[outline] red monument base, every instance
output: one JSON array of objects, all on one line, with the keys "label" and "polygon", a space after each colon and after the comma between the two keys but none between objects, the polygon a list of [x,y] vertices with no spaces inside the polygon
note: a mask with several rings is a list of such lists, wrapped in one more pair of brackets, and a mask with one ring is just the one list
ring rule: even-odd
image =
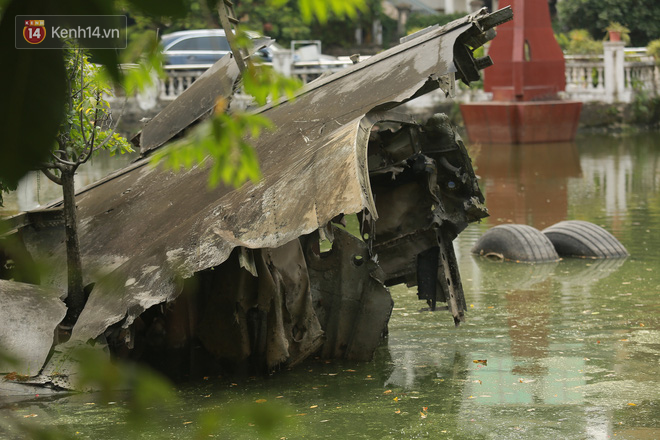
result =
[{"label": "red monument base", "polygon": [[473,142],[514,144],[520,143],[557,142],[570,141],[574,139],[577,130],[582,103],[574,101],[560,101],[555,101],[497,102],[489,102],[461,104],[460,108],[469,139]]}]

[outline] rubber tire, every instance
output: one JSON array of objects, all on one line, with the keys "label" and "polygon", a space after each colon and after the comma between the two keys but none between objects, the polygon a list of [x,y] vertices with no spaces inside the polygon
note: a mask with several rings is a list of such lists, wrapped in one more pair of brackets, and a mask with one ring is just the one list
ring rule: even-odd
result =
[{"label": "rubber tire", "polygon": [[553,244],[558,254],[563,257],[609,258],[621,258],[629,256],[629,254],[623,245],[611,234],[601,227],[589,222],[577,220],[569,220],[560,222],[547,228],[542,231]]},{"label": "rubber tire", "polygon": [[506,260],[529,262],[551,262],[558,261],[559,257],[553,245],[547,237],[539,230],[531,226],[519,224],[507,224],[496,226],[490,229],[477,241],[472,249],[472,252],[484,256],[496,256]]}]

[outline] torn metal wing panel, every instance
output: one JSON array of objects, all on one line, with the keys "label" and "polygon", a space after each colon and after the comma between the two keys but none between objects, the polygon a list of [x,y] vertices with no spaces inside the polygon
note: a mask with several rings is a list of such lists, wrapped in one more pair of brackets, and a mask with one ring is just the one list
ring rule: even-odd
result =
[{"label": "torn metal wing panel", "polygon": [[[373,110],[386,110],[440,86],[440,78],[459,73],[461,77],[474,62],[464,48],[466,38],[472,38],[483,31],[480,23],[491,16],[483,12],[429,32],[345,70],[310,84],[295,100],[256,110],[272,120],[277,129],[261,136],[254,144],[264,178],[257,184],[249,183],[238,189],[222,186],[208,189],[207,162],[188,171],[176,173],[153,168],[144,160],[78,193],[79,229],[84,266],[89,269],[85,281],[96,284],[73,332],[72,339],[81,341],[98,336],[109,326],[126,318],[126,326],[148,307],[175,298],[181,289],[176,280],[225,262],[234,247],[276,248],[323,226],[336,216],[368,210],[373,216],[377,216],[370,188],[367,161],[368,137],[373,123],[363,117]],[[57,269],[51,283],[62,287],[65,281],[64,243],[53,249],[35,249]],[[175,102],[171,110],[185,112],[188,108]],[[25,230],[26,241],[30,241],[30,230]]]}]

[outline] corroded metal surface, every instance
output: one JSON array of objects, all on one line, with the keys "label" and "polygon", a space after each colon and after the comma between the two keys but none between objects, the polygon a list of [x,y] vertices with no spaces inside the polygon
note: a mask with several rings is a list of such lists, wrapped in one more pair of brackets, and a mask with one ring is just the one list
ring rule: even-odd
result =
[{"label": "corroded metal surface", "polygon": [[59,297],[64,293],[54,289],[10,281],[0,280],[0,354],[12,356],[16,362],[8,362],[4,356],[0,356],[0,373],[16,372],[20,375],[34,375],[38,374],[46,359],[53,343],[56,327],[66,314],[66,307]]},{"label": "corroded metal surface", "polygon": [[321,253],[318,247],[318,235],[313,234],[305,240],[305,258],[310,275],[311,293],[317,315],[325,332],[325,342],[320,354],[327,358],[345,358],[364,361],[369,361],[382,335],[386,332],[393,304],[389,291],[384,287],[382,270],[373,259],[366,244],[361,240],[345,231],[333,226],[332,231],[333,238],[332,249]]},{"label": "corroded metal surface", "polygon": [[[219,98],[229,99],[233,93],[235,82],[239,76],[239,70],[232,56],[226,56],[219,60],[205,72],[176,99],[145,125],[142,131],[137,135],[133,141],[139,143],[141,154],[145,153],[161,146],[214,108]],[[271,44],[273,40],[267,39],[256,40],[251,52],[252,53]],[[178,85],[171,84],[172,88]]]},{"label": "corroded metal surface", "polygon": [[[431,244],[423,243],[408,257],[408,264],[427,248],[446,245],[435,231],[444,227],[446,240],[452,240],[468,222],[482,217],[478,189],[465,149],[443,131],[417,124],[409,117],[392,117],[387,110],[433,89],[452,83],[456,77],[468,82],[477,74],[478,67],[465,45],[483,33],[483,22],[494,23],[492,16],[482,12],[431,31],[333,75],[311,83],[295,99],[255,110],[272,120],[277,130],[264,134],[254,143],[264,178],[256,184],[248,183],[238,189],[221,186],[209,190],[207,183],[207,162],[186,171],[174,173],[149,166],[147,158],[81,191],[77,196],[80,240],[87,283],[95,283],[86,306],[73,330],[71,345],[109,334],[109,329],[116,329],[130,346],[128,332],[144,312],[162,303],[172,304],[183,290],[183,280],[223,264],[236,248],[242,249],[239,257],[242,267],[258,279],[274,273],[242,254],[245,248],[277,253],[301,237],[325,228],[332,219],[342,214],[362,213],[364,224],[384,231],[383,225],[394,220],[381,217],[370,185],[382,169],[371,166],[369,154],[375,123],[391,120],[411,133],[422,130],[431,141],[409,143],[412,147],[427,149],[389,161],[387,167],[414,169],[419,158],[431,168],[448,159],[441,176],[455,174],[462,182],[460,197],[452,196],[452,191],[436,191],[435,185],[446,182],[422,166],[424,198],[420,237],[430,232]],[[55,286],[65,286],[64,244],[51,241],[49,246],[42,237],[49,231],[28,225],[22,231],[28,249],[54,269],[46,282]],[[295,350],[309,354],[318,341],[312,326],[296,327],[297,331],[284,331],[284,346],[291,346],[292,341],[308,341]],[[189,98],[204,89],[194,90],[173,103],[161,120],[184,121],[192,106],[205,109]],[[164,122],[152,123],[145,151],[171,137],[175,130]],[[285,298],[308,277],[305,260],[300,257],[298,279],[290,285],[276,280],[275,285],[282,286]],[[374,239],[368,239],[369,255],[376,261],[375,248],[380,246],[385,256],[389,245]],[[287,304],[284,298],[274,306],[282,313],[272,318],[282,325]],[[416,265],[405,264],[400,274],[407,278]],[[387,268],[380,281],[385,284],[391,274]],[[435,142],[441,146],[437,152],[429,145]],[[459,304],[451,311],[457,320]],[[271,310],[257,305],[257,311]],[[442,266],[442,272],[454,269]]]}]

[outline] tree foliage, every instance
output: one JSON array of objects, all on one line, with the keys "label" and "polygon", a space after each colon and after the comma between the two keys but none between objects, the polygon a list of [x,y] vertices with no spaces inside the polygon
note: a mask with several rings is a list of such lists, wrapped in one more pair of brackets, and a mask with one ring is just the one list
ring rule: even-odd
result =
[{"label": "tree foliage", "polygon": [[371,23],[376,19],[385,20],[380,1],[376,0],[328,0],[324,1],[306,0],[241,0],[237,5],[237,14],[241,20],[241,25],[250,30],[256,31],[277,40],[280,45],[288,45],[291,40],[297,40],[314,38],[322,40],[325,47],[334,46],[346,47],[354,45],[355,39],[355,29],[359,26],[367,29],[371,29]]},{"label": "tree foliage", "polygon": [[574,29],[567,34],[561,33],[555,36],[558,42],[563,51],[567,54],[586,55],[584,54],[601,55],[603,52],[603,46],[602,41],[595,41],[586,29]]},{"label": "tree foliage", "polygon": [[131,152],[132,148],[126,139],[117,134],[115,130],[118,120],[113,124],[110,107],[105,98],[110,92],[110,86],[103,80],[100,67],[89,62],[88,55],[73,41],[65,41],[64,60],[66,76],[66,96],[64,117],[57,132],[48,158],[38,166],[48,178],[55,183],[62,186],[63,200],[63,212],[67,255],[68,283],[66,303],[68,307],[66,320],[67,324],[73,325],[84,306],[85,296],[83,288],[82,265],[78,240],[74,177],[78,168],[103,149],[111,154]]},{"label": "tree foliage", "polygon": [[287,44],[292,40],[311,39],[311,30],[310,21],[304,20],[298,10],[298,4],[297,0],[289,0],[285,2],[280,1],[276,9],[263,0],[241,0],[237,6],[236,12],[242,21],[241,25],[250,30],[256,31],[266,36],[276,39],[279,44]]},{"label": "tree foliage", "polygon": [[653,56],[654,60],[655,60],[656,64],[660,65],[660,39],[656,39],[649,42],[647,46],[647,51],[649,55]]},{"label": "tree foliage", "polygon": [[645,46],[651,40],[660,38],[660,3],[656,0],[563,0],[557,4],[559,22],[564,31],[575,29],[587,29],[594,39],[604,39],[607,26],[612,22],[618,22],[630,29],[631,45],[636,46]]},{"label": "tree foliage", "polygon": [[438,24],[442,26],[451,22],[457,19],[465,16],[465,13],[459,12],[460,13],[446,14],[439,14],[433,15],[417,13],[411,14],[406,23],[406,32],[409,34],[433,25]]},{"label": "tree foliage", "polygon": [[127,140],[116,133],[108,126],[113,122],[109,104],[105,98],[113,92],[101,72],[101,67],[90,62],[88,54],[73,42],[67,40],[64,56],[67,98],[64,119],[58,130],[50,157],[41,168],[53,170],[57,176],[68,168],[77,168],[103,149],[107,150],[111,155],[133,151]]},{"label": "tree foliage", "polygon": [[14,185],[11,186],[5,183],[0,179],[0,207],[4,206],[3,194],[4,192],[8,192],[16,189],[16,186]]}]

